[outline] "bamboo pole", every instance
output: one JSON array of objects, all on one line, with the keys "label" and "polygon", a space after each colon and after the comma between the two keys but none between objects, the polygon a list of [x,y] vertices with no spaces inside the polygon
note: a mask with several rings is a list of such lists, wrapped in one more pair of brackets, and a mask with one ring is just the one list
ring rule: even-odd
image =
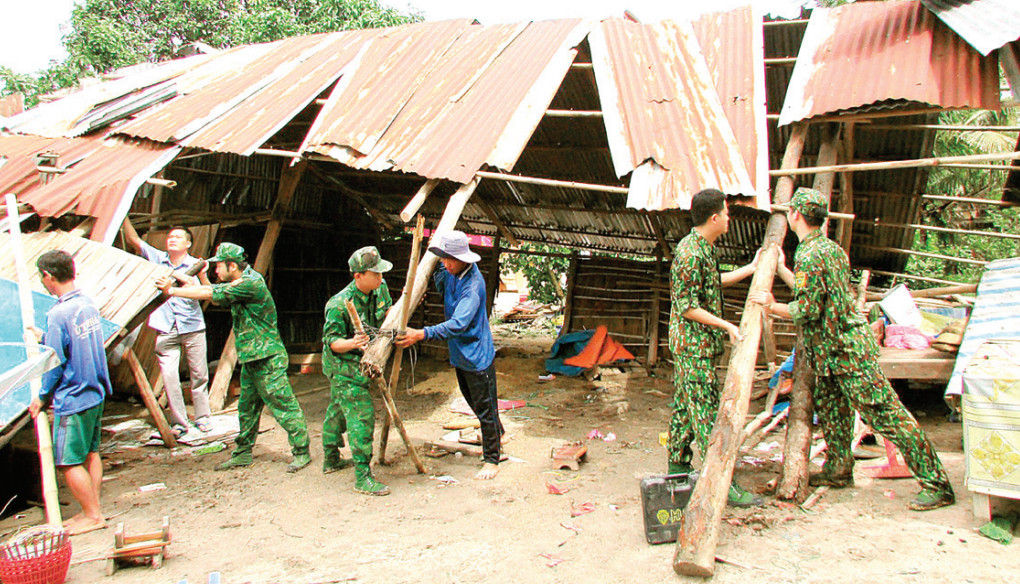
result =
[{"label": "bamboo pole", "polygon": [[872,274],[876,274],[896,278],[902,278],[910,280],[915,280],[947,285],[948,286],[953,286],[958,285],[961,283],[952,281],[934,278],[884,271],[882,270],[872,269]]},{"label": "bamboo pole", "polygon": [[[8,216],[7,224],[10,236],[10,246],[15,262],[18,282],[19,300],[21,307],[22,331],[24,341],[26,345],[26,358],[31,359],[39,355],[38,338],[27,328],[34,325],[34,307],[30,289],[28,272],[24,257],[16,198],[15,194],[7,194],[5,199]],[[35,418],[35,428],[39,451],[41,476],[43,485],[43,497],[48,524],[58,527],[62,525],[59,496],[56,480],[51,432],[48,415],[44,408]],[[40,377],[34,376],[29,385],[33,400],[39,398],[42,386]]]},{"label": "bamboo pole", "polygon": [[[957,285],[919,290],[910,290],[910,293],[913,298],[933,298],[956,294],[972,294],[977,292],[977,284],[959,284]],[[867,301],[875,301],[883,298],[884,294],[868,292],[866,297]]]},{"label": "bamboo pole", "polygon": [[538,185],[580,189],[585,190],[623,194],[627,194],[630,190],[626,187],[620,187],[580,182],[538,178],[504,174],[485,171],[477,171],[475,177]]},{"label": "bamboo pole", "polygon": [[770,176],[792,176],[823,173],[828,172],[855,172],[930,167],[938,166],[949,163],[974,163],[998,161],[1020,160],[1020,151],[1011,153],[987,154],[930,158],[883,162],[863,162],[837,165],[773,170],[768,172]]},{"label": "bamboo pole", "polygon": [[937,254],[913,250],[882,246],[876,246],[861,244],[858,246],[863,249],[869,249],[879,251],[891,252],[909,255],[913,255],[938,259],[960,263],[983,266],[988,264],[988,261],[963,258],[941,254]]},{"label": "bamboo pole", "polygon": [[[402,297],[411,298],[414,292],[413,288],[415,281],[424,229],[424,217],[419,214],[412,238],[412,247]],[[386,464],[385,456],[392,417],[387,409],[387,415],[383,422],[379,445],[376,455],[378,463]],[[398,387],[400,370],[402,364],[403,348],[397,347],[394,351],[391,367],[389,389]],[[406,333],[406,327],[410,312],[410,303],[404,301],[401,305],[401,315],[396,333],[401,334]]]},{"label": "bamboo pole", "polygon": [[[686,508],[679,531],[673,567],[678,574],[706,577],[713,575],[715,554],[724,509],[740,444],[739,440],[748,408],[754,369],[761,332],[763,306],[748,302],[741,317],[740,330],[743,339],[733,346],[718,413],[704,458],[702,472]],[[778,260],[778,250],[787,232],[787,223],[784,215],[774,213],[769,221],[757,266],[750,287],[751,291],[770,289]],[[783,158],[782,169],[795,168],[800,160],[808,127],[807,123],[795,123]],[[793,191],[793,180],[785,177],[777,183],[775,199],[778,204],[788,203]]]},{"label": "bamboo pole", "polygon": [[[381,394],[390,419],[392,419],[408,450],[409,455],[420,474],[424,474],[426,471],[414,447],[411,442],[391,394],[389,388],[381,376],[374,378],[376,382]],[[345,302],[345,307],[352,321],[353,326],[358,334],[365,334],[362,322],[351,299]]]},{"label": "bamboo pole", "polygon": [[[413,311],[413,307],[417,306],[424,295],[428,278],[438,262],[438,257],[430,252],[426,252],[418,263],[411,295],[407,297],[402,296],[394,305],[395,310],[389,312],[381,328],[385,330],[395,330],[403,313],[403,303],[409,304],[409,316]],[[437,241],[437,237],[455,227],[467,203],[477,186],[480,179],[477,177],[462,186],[451,196],[441,219],[429,241]],[[393,347],[393,339],[386,335],[382,335],[375,338],[366,350],[362,362],[362,368],[371,378],[381,375]]]},{"label": "bamboo pole", "polygon": [[882,222],[877,220],[873,222],[875,227],[909,229],[965,235],[1016,240],[1020,240],[1020,234],[1005,233],[989,231],[970,230],[949,228],[918,224],[907,224],[887,222]]},{"label": "bamboo pole", "polygon": [[[828,219],[834,219],[852,221],[857,217],[853,214],[834,212],[830,211],[828,214]],[[784,213],[789,210],[789,206],[785,205],[772,204],[771,209],[773,212]]]},{"label": "bamboo pole", "polygon": [[865,130],[926,130],[949,131],[983,131],[1006,132],[1016,132],[1020,131],[1020,126],[980,126],[958,125],[920,124],[905,124],[901,125],[883,124],[862,124],[858,127]]}]

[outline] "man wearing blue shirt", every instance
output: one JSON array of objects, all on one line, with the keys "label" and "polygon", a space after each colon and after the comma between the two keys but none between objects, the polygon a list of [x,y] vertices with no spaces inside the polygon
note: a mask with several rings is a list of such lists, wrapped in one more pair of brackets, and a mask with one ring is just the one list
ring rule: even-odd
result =
[{"label": "man wearing blue shirt", "polygon": [[459,386],[463,395],[480,422],[483,453],[483,468],[476,474],[476,479],[493,479],[498,472],[501,442],[504,432],[499,416],[494,359],[495,350],[488,320],[484,278],[476,264],[481,257],[471,251],[467,236],[459,231],[450,231],[439,236],[439,245],[430,247],[429,251],[440,257],[445,270],[434,274],[434,283],[444,298],[444,322],[421,329],[408,328],[405,335],[398,336],[395,343],[402,348],[423,340],[447,339],[451,363],[455,368]]},{"label": "man wearing blue shirt", "polygon": [[[182,348],[185,353],[191,380],[191,393],[196,426],[205,433],[211,429],[209,424],[210,408],[208,394],[209,379],[204,318],[199,301],[181,297],[171,297],[151,314],[147,324],[157,332],[155,350],[167,396],[173,433],[179,437],[187,431],[189,420],[182,392],[179,370]],[[128,246],[151,262],[171,268],[175,279],[184,284],[196,283],[194,278],[184,273],[200,260],[188,254],[193,240],[190,231],[183,227],[172,227],[166,239],[166,251],[161,251],[142,240],[127,218],[123,225],[123,232]],[[203,270],[200,274],[202,284],[209,284]]]},{"label": "man wearing blue shirt", "polygon": [[47,331],[31,328],[45,345],[52,347],[61,364],[44,375],[39,396],[30,403],[29,410],[34,419],[51,401],[54,411],[53,438],[54,464],[62,470],[69,489],[82,508],[82,512],[67,520],[64,526],[72,536],[102,528],[107,525],[100,509],[100,491],[103,470],[99,452],[101,421],[105,399],[112,391],[101,328],[101,317],[93,302],[76,288],[74,265],[71,256],[64,251],[54,250],[42,254],[37,261],[42,283],[48,292],[58,297],[57,304],[47,312]]}]

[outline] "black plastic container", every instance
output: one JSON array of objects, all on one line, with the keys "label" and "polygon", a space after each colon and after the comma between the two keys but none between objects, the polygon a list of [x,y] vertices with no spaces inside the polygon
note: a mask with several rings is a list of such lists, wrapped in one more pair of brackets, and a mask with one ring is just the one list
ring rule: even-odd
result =
[{"label": "black plastic container", "polygon": [[689,500],[697,480],[697,473],[685,474],[679,474],[650,476],[642,480],[640,484],[646,540],[651,544],[658,544],[676,541],[682,519],[683,511]]}]

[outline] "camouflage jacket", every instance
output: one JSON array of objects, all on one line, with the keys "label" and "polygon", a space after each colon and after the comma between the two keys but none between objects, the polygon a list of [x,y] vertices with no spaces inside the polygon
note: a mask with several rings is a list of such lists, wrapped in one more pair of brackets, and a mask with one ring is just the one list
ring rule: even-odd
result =
[{"label": "camouflage jacket", "polygon": [[725,331],[717,327],[707,325],[682,317],[683,313],[690,309],[699,307],[721,318],[723,309],[722,287],[718,259],[713,245],[694,229],[677,244],[670,272],[671,286],[670,290],[671,308],[669,327],[669,348],[675,357],[682,353],[693,357],[712,358],[722,354]]},{"label": "camouflage jacket", "polygon": [[355,337],[355,330],[345,307],[345,301],[350,298],[365,327],[377,328],[381,326],[393,302],[385,279],[378,289],[368,294],[361,292],[353,281],[328,301],[325,308],[325,320],[323,330],[323,372],[328,375],[339,374],[351,377],[359,375],[360,363],[363,353],[359,348],[343,354],[334,353],[329,347],[332,342],[342,339],[349,339]]},{"label": "camouflage jacket", "polygon": [[240,278],[231,282],[213,284],[212,289],[212,301],[218,305],[230,305],[235,341],[239,363],[246,363],[286,352],[278,330],[277,314],[275,304],[262,275],[248,265]]},{"label": "camouflage jacket", "polygon": [[790,316],[801,329],[807,356],[817,375],[826,375],[852,373],[859,370],[865,360],[877,358],[879,349],[867,323],[856,310],[850,282],[850,268],[846,252],[816,229],[800,242],[795,255],[795,274],[794,301],[789,306]]}]

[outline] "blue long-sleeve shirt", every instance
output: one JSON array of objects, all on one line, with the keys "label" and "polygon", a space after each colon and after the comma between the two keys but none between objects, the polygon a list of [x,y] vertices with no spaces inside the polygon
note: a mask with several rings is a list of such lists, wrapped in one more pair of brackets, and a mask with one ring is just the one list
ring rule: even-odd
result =
[{"label": "blue long-sleeve shirt", "polygon": [[54,349],[61,365],[43,375],[40,399],[47,401],[52,397],[54,414],[61,416],[67,416],[87,410],[104,401],[105,397],[113,394],[104,346],[101,317],[93,302],[79,290],[74,290],[61,296],[47,314],[47,328],[42,343]]},{"label": "blue long-sleeve shirt", "polygon": [[492,364],[495,351],[486,308],[486,294],[484,279],[476,264],[472,264],[458,275],[453,275],[444,269],[437,272],[433,278],[437,289],[443,294],[445,322],[424,328],[425,339],[447,339],[451,364],[456,368],[472,371],[482,371]]}]

